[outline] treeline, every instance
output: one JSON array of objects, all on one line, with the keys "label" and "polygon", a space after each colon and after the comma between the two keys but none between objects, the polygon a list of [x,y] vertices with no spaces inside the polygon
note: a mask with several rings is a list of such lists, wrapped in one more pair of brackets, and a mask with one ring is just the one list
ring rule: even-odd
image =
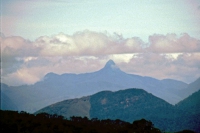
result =
[{"label": "treeline", "polygon": [[[36,115],[27,113],[22,111],[23,112],[11,111],[4,111],[0,110],[0,123],[1,127],[0,132],[3,133],[131,133],[135,132],[136,133],[161,133],[160,129],[155,128],[152,122],[144,119],[138,120],[133,122],[132,124],[127,122],[122,121],[118,119],[114,120],[107,119],[105,120],[100,120],[96,118],[90,119],[86,117],[82,118],[83,117],[74,117],[74,116],[67,119],[62,116],[56,115],[57,114],[52,115],[45,113],[38,114]],[[190,133],[188,132],[194,133],[191,131],[181,131]]]}]

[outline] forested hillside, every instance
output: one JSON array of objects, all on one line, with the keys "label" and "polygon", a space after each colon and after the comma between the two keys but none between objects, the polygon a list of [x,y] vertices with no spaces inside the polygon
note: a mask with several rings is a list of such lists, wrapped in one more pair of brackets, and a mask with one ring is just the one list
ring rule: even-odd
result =
[{"label": "forested hillside", "polygon": [[120,119],[124,121],[131,122],[135,120],[143,119],[151,120],[154,124],[157,127],[163,131],[178,131],[188,129],[198,132],[200,131],[199,127],[200,123],[200,119],[199,103],[200,93],[198,92],[195,93],[175,106],[170,104],[163,100],[141,89],[125,89],[127,90],[122,90],[114,92],[108,91],[103,91],[90,96],[77,99],[66,100],[58,103],[53,104],[42,109],[36,112],[36,114],[44,112],[51,114],[55,114],[62,115],[68,118],[71,116],[82,116],[82,117],[86,116],[91,119],[93,118],[104,119],[110,119],[114,120],[116,119]]}]

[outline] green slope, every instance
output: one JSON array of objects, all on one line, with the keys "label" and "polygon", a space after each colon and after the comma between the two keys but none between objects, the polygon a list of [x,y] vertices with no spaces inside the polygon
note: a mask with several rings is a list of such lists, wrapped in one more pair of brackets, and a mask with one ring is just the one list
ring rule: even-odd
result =
[{"label": "green slope", "polygon": [[200,108],[200,103],[199,105],[200,99],[200,90],[179,103],[175,106],[174,106],[159,98],[141,89],[125,89],[127,90],[122,90],[114,92],[108,91],[103,91],[90,96],[77,99],[66,100],[46,107],[36,112],[37,113],[45,112],[49,114],[53,114],[62,115],[68,118],[71,116],[79,116],[83,117],[85,116],[89,118],[108,119],[114,119],[112,120],[119,119],[124,121],[131,122],[144,118],[144,119],[152,121],[156,127],[164,131],[178,131],[187,129],[196,131],[196,132],[200,131],[199,127],[200,123]]},{"label": "green slope", "polygon": [[179,119],[176,120],[180,122],[179,127],[181,129],[185,128],[193,130],[197,132],[200,132],[200,90],[196,92],[191,95],[182,101],[178,103],[175,107],[176,107],[176,110],[180,110]]},{"label": "green slope", "polygon": [[125,120],[131,122],[134,120],[140,119],[143,117],[150,118],[155,117],[155,114],[159,113],[161,117],[165,117],[164,115],[168,113],[172,108],[173,110],[173,106],[161,99],[156,97],[149,93],[141,89],[126,89],[128,90],[123,90],[115,92],[101,92],[91,96],[90,100],[91,106],[90,113],[90,117],[94,118],[95,117],[99,117],[97,118],[104,119],[109,118],[114,119],[121,118],[119,119]]},{"label": "green slope", "polygon": [[159,126],[163,128],[167,128],[166,125],[160,124],[159,125],[160,122],[157,117],[159,116],[159,120],[160,119],[168,117],[165,115],[171,114],[172,111],[173,113],[173,106],[165,101],[152,95],[141,89],[129,89],[125,90],[122,90],[114,92],[108,91],[103,91],[90,96],[77,99],[66,100],[46,107],[36,112],[36,114],[38,113],[45,112],[49,114],[55,114],[62,115],[69,118],[71,116],[79,116],[91,118],[108,119],[106,118],[113,119],[119,119],[130,122],[144,118],[148,120],[150,120],[154,122],[155,126]]},{"label": "green slope", "polygon": [[88,96],[89,97],[85,97],[78,99],[79,98],[75,99],[67,100],[53,104],[42,109],[36,112],[36,114],[40,113],[45,112],[49,114],[56,114],[61,115],[67,118],[69,118],[71,116],[79,116],[83,117],[85,116],[89,118],[90,117],[89,113],[90,107],[90,97]]}]

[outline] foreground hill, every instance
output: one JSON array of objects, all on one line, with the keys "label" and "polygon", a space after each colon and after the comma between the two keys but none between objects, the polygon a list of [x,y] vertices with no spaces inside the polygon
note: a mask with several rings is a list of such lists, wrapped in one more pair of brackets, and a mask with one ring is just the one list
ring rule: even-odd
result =
[{"label": "foreground hill", "polygon": [[199,107],[200,97],[200,91],[197,92],[190,96],[186,99],[182,101],[175,106],[170,104],[163,100],[141,89],[125,89],[127,90],[122,90],[114,92],[108,91],[103,91],[90,96],[77,99],[66,100],[46,107],[36,112],[36,114],[40,113],[45,112],[49,114],[55,114],[62,115],[68,118],[71,116],[79,116],[83,117],[85,116],[89,118],[108,119],[120,119],[124,121],[130,122],[144,118],[153,122],[155,126],[162,130],[167,131],[178,131],[188,129],[193,130],[197,132],[200,131],[199,127],[200,123],[200,111]]},{"label": "foreground hill", "polygon": [[175,104],[182,100],[184,96],[180,92],[188,86],[186,83],[179,81],[170,79],[158,80],[154,78],[150,77],[144,77],[137,75],[132,74],[128,74],[120,70],[112,60],[109,60],[106,64],[101,70],[94,72],[90,73],[78,74],[72,74],[68,73],[60,75],[53,73],[49,73],[45,76],[43,80],[38,82],[33,85],[11,86],[1,89],[2,92],[17,106],[17,110],[22,111],[20,110],[26,111],[31,113],[36,111],[48,105],[67,99],[71,99],[94,94],[101,91],[106,90],[115,91],[128,88],[141,88],[154,95],[157,97],[161,98],[170,103]]},{"label": "foreground hill", "polygon": [[[153,95],[141,89],[129,89],[125,90],[121,90],[116,92],[103,91],[105,92],[100,92],[96,94],[91,96],[90,100],[91,106],[90,111],[90,115],[91,119],[96,117],[101,119],[105,119],[109,118],[114,119],[120,118],[121,120],[125,120],[131,122],[131,121],[141,119],[141,118],[152,119],[160,117],[165,117],[165,114],[169,114],[169,113],[173,112],[173,106],[161,99],[156,97]],[[157,115],[159,112],[159,116]]]},{"label": "foreground hill", "polygon": [[56,114],[61,115],[67,118],[70,118],[72,116],[77,116],[91,118],[90,115],[90,110],[91,106],[90,101],[90,96],[87,97],[79,98],[67,100],[62,101],[51,105],[39,110],[39,111],[36,112],[36,114],[46,112],[44,113],[52,114]]},{"label": "foreground hill", "polygon": [[[127,90],[122,90],[115,92],[107,91],[103,91],[90,96],[75,99],[67,100],[53,104],[42,109],[38,111],[37,112],[37,113],[44,112],[51,114],[58,114],[66,117],[75,116],[80,116],[84,117],[85,116],[89,118],[94,118],[96,117],[101,119],[105,119],[109,118],[116,119],[120,118],[120,119],[124,120],[131,119],[127,121],[131,122],[133,120],[141,119],[141,117],[139,117],[133,118],[133,116],[129,117],[130,111],[132,111],[134,107],[135,109],[135,113],[139,113],[149,115],[147,116],[155,115],[155,110],[159,111],[163,110],[165,113],[165,110],[169,111],[173,106],[170,104],[161,99],[156,97],[149,93],[141,89],[125,89]],[[140,112],[142,107],[144,109],[149,112],[148,114],[144,111]],[[114,114],[110,111],[114,111],[117,110]],[[112,114],[107,114],[107,113],[111,113]],[[151,107],[154,106],[154,108]],[[121,112],[124,111],[126,112]],[[120,117],[118,116],[121,115]]]}]

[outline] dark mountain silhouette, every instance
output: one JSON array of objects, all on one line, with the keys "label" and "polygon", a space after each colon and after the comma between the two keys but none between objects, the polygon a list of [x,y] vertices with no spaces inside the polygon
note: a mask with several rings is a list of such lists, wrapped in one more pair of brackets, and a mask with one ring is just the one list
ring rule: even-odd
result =
[{"label": "dark mountain silhouette", "polygon": [[[1,120],[0,118],[1,127],[0,129],[1,133],[55,133],[136,133],[161,133],[161,131],[157,128],[155,128],[152,122],[144,119],[138,120],[131,123],[126,122],[118,119],[114,120],[107,119],[103,120],[100,120],[96,118],[92,119],[88,119],[87,117],[81,118],[83,117],[70,117],[70,119],[66,119],[59,115],[53,114],[55,115],[46,114],[48,113],[43,113],[35,115],[24,112],[10,111],[4,111],[0,110],[0,112]],[[190,133],[194,133],[191,130]]]},{"label": "dark mountain silhouette", "polygon": [[176,105],[172,105],[161,99],[141,89],[125,89],[127,90],[122,90],[114,92],[108,91],[102,91],[90,96],[77,99],[66,100],[46,107],[36,112],[36,114],[44,112],[50,114],[56,114],[64,116],[68,118],[71,116],[79,116],[83,117],[85,116],[89,118],[108,119],[114,119],[112,120],[119,119],[125,121],[130,122],[144,118],[153,122],[155,126],[164,131],[177,131],[189,129],[198,132],[200,131],[199,127],[200,123],[200,91],[193,94]]},{"label": "dark mountain silhouette", "polygon": [[109,60],[104,67],[100,70],[92,73],[76,74],[67,73],[60,75],[53,73],[49,73],[44,76],[43,80],[38,82],[33,85],[11,86],[3,89],[4,93],[17,107],[19,111],[23,110],[31,113],[53,103],[55,103],[67,99],[71,99],[94,94],[101,91],[106,90],[115,91],[123,89],[132,88],[141,88],[154,95],[165,100],[166,101],[172,104],[175,104],[184,99],[180,92],[188,86],[186,83],[179,81],[170,79],[158,80],[154,78],[148,77],[144,77],[137,75],[132,74],[128,74],[120,70],[120,68],[111,60]]}]

